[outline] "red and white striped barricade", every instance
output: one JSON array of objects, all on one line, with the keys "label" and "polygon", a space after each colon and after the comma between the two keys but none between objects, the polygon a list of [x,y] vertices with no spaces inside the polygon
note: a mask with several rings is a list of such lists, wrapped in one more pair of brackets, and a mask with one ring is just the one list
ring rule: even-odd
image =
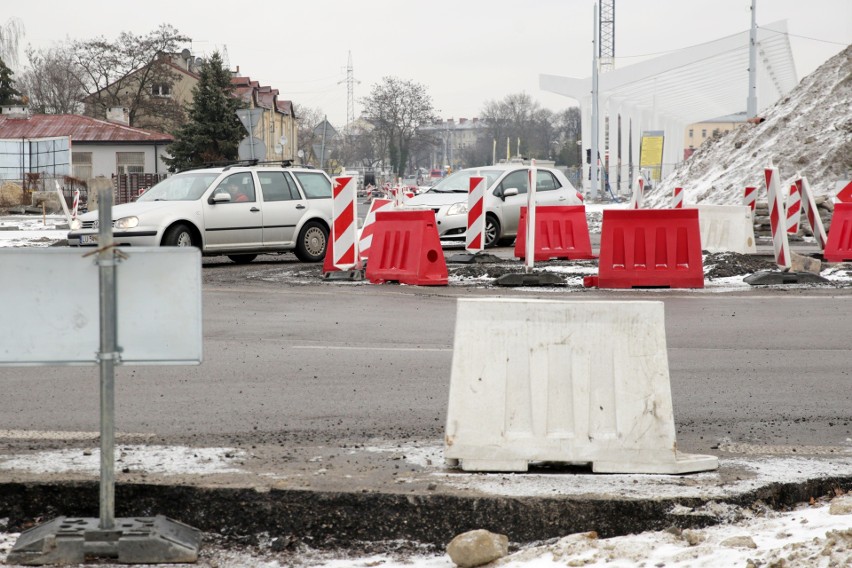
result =
[{"label": "red and white striped barricade", "polygon": [[679,209],[683,208],[684,201],[683,188],[681,187],[675,187],[673,191],[673,195],[672,208]]},{"label": "red and white striped barricade", "polygon": [[790,190],[786,202],[786,229],[788,233],[793,234],[798,233],[800,223],[802,202],[801,198],[800,187],[795,183],[790,186]]},{"label": "red and white striped barricade", "polygon": [[757,187],[750,187],[745,187],[744,194],[744,199],[743,204],[750,207],[750,209],[753,213],[756,207]]},{"label": "red and white striped barricade", "polygon": [[765,184],[767,188],[771,230],[776,263],[782,268],[789,269],[791,265],[789,243],[785,225],[784,204],[780,186],[778,169],[774,167],[764,169]]},{"label": "red and white striped barricade", "polygon": [[392,200],[380,198],[378,199],[373,199],[361,230],[359,241],[359,254],[362,259],[368,259],[374,231],[374,225],[377,211],[381,210],[385,211],[394,209]]},{"label": "red and white striped barricade", "polygon": [[632,193],[628,209],[639,209],[642,207],[645,181],[642,176],[637,176],[633,184]]},{"label": "red and white striped barricade", "polygon": [[535,163],[535,159],[532,159],[529,171],[529,185],[527,201],[526,230],[525,272],[531,273],[534,265],[536,232],[536,224],[535,220],[536,214],[536,199],[537,169]]},{"label": "red and white striped barricade", "polygon": [[[356,184],[354,178],[350,176],[340,176],[333,179],[333,191],[332,214],[333,218],[329,252],[332,254],[331,261],[331,271],[345,271],[354,269],[360,264],[357,243],[358,237],[356,205]],[[329,263],[325,262],[326,268]]]},{"label": "red and white striped barricade", "polygon": [[72,219],[76,219],[77,217],[79,205],[80,191],[75,189],[73,192],[73,198],[71,216]]},{"label": "red and white striped barricade", "polygon": [[836,202],[852,202],[852,181],[838,181],[837,185]]},{"label": "red and white striped barricade", "polygon": [[802,207],[805,216],[809,224],[820,250],[824,250],[827,240],[827,235],[821,218],[818,211],[813,193],[810,189],[807,178],[803,176],[795,181],[801,195]]},{"label": "red and white striped barricade", "polygon": [[468,253],[474,254],[485,249],[485,221],[484,204],[485,178],[480,176],[474,176],[470,178],[469,187],[467,222],[465,248]]}]

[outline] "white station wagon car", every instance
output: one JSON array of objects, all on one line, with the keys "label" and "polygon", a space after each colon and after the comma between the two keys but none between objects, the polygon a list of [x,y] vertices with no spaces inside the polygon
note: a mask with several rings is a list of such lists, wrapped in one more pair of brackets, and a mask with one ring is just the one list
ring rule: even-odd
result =
[{"label": "white station wagon car", "polygon": [[[486,215],[485,224],[485,245],[489,247],[499,244],[511,244],[517,234],[521,207],[526,206],[529,183],[529,167],[521,164],[500,164],[460,170],[444,178],[427,191],[408,200],[405,205],[429,207],[435,212],[439,235],[442,240],[464,240],[466,231],[470,177],[485,176],[485,189],[483,203]],[[583,203],[574,187],[561,171],[552,168],[537,167],[536,184],[536,205],[579,205]]]},{"label": "white station wagon car", "polygon": [[[308,168],[256,165],[198,169],[175,174],[152,187],[134,202],[113,206],[112,213],[115,243],[120,246],[194,246],[201,249],[203,255],[226,255],[236,263],[250,262],[259,254],[293,252],[302,262],[320,262],[325,255],[332,218],[332,181],[323,171]],[[95,246],[98,238],[98,212],[94,211],[80,216],[66,237],[70,246]]]}]

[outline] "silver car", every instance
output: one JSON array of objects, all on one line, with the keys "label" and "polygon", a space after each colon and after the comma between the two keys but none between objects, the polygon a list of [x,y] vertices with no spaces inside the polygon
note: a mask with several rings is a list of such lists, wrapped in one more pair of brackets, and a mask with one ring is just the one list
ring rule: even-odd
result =
[{"label": "silver car", "polygon": [[[430,207],[435,213],[438,231],[442,240],[464,240],[466,231],[470,177],[485,176],[484,208],[486,213],[485,224],[485,242],[487,247],[503,244],[511,244],[517,234],[521,207],[526,206],[529,183],[529,166],[518,164],[500,164],[460,170],[443,179],[424,193],[407,200],[406,205]],[[583,203],[574,187],[561,171],[552,168],[537,167],[536,186],[536,204],[541,205],[579,205]]]},{"label": "silver car", "polygon": [[[331,180],[323,171],[306,168],[272,166],[228,166],[187,171],[169,177],[149,189],[134,202],[113,206],[112,215],[115,243],[121,246],[194,246],[201,249],[203,255],[226,255],[235,262],[248,263],[259,254],[293,252],[302,262],[318,262],[324,259],[332,217],[332,193]],[[70,246],[95,246],[98,238],[98,211],[81,215],[72,226],[67,238]]]}]

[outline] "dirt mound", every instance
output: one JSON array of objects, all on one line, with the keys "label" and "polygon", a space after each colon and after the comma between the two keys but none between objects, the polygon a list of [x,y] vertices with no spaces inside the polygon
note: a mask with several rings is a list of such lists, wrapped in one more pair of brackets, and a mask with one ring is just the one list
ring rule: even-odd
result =
[{"label": "dirt mound", "polygon": [[732,131],[710,139],[646,196],[650,207],[667,207],[674,187],[684,187],[686,204],[698,203],[740,205],[745,186],[755,186],[764,192],[763,169],[771,165],[778,166],[784,188],[799,173],[807,177],[811,188],[816,195],[834,194],[836,181],[850,177],[852,170],[852,46],[849,46],[802,80],[791,93],[760,114],[765,120],[759,124],[746,124]]}]

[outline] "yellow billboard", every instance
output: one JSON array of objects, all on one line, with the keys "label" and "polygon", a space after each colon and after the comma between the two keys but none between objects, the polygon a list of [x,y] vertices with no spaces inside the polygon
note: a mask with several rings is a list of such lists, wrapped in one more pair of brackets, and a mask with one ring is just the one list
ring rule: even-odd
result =
[{"label": "yellow billboard", "polygon": [[640,148],[640,169],[649,171],[651,180],[660,181],[662,165],[664,141],[664,131],[646,131],[642,133]]}]

